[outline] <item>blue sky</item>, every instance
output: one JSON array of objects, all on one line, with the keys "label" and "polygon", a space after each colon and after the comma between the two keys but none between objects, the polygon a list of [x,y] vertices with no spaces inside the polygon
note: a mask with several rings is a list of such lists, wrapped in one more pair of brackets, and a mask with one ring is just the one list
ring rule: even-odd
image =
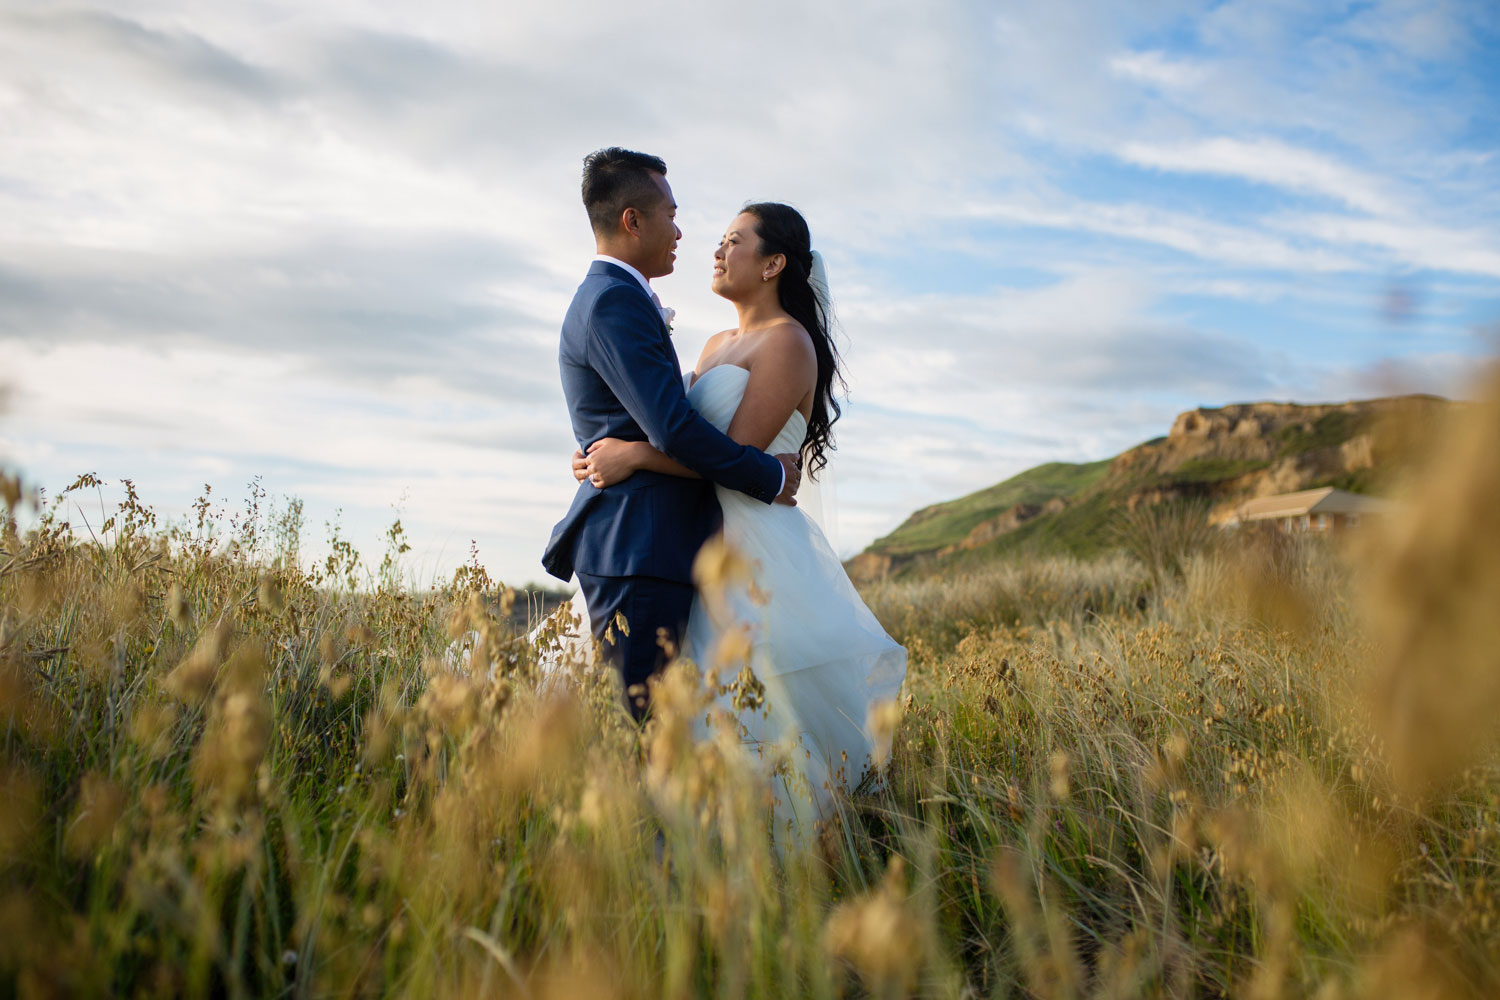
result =
[{"label": "blue sky", "polygon": [[554,366],[558,322],[593,250],[576,190],[582,155],[615,142],[665,156],[686,231],[676,273],[655,283],[677,314],[683,364],[734,314],[707,290],[710,249],[743,201],[777,198],[800,206],[829,262],[851,384],[835,465],[842,548],[855,550],[921,506],[983,487],[1042,461],[1097,459],[1164,432],[1181,409],[1256,399],[1324,401],[1420,390],[1462,395],[1476,363],[1495,354],[1500,310],[1500,17],[1492,2],[982,3],[770,2],[750,7],[564,0],[519,11],[445,2],[420,5],[156,0],[95,6],[9,0],[0,18],[0,379],[10,390],[0,425],[0,462],[55,492],[82,471],[133,479],[163,516],[181,516],[206,481],[236,504],[254,475],[272,495],[306,501],[313,554],[335,515],[373,563],[398,507],[415,545],[408,568],[420,582],[450,571],[475,543],[491,570],[516,583],[540,576],[539,551],[570,496],[568,425]]}]

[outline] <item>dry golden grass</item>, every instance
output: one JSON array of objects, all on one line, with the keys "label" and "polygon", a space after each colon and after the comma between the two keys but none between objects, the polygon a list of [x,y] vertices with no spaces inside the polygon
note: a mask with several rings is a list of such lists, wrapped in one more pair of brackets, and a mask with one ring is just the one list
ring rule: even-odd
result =
[{"label": "dry golden grass", "polygon": [[[1500,801],[1495,742],[1500,705],[1500,390],[1494,385],[1420,477],[1405,516],[1352,552],[1268,536],[1175,548],[1166,558],[1002,565],[964,579],[881,585],[869,602],[913,654],[905,697],[876,715],[896,736],[884,776],[838,798],[839,814],[815,842],[772,841],[763,774],[729,732],[695,743],[689,719],[704,708],[691,665],[674,666],[655,688],[656,718],[643,734],[632,726],[610,678],[575,662],[566,689],[538,685],[538,650],[510,625],[514,595],[469,565],[448,584],[415,594],[398,585],[399,524],[382,570],[360,590],[358,557],[344,541],[311,572],[296,561],[299,509],[263,514],[258,493],[215,540],[206,498],[196,525],[163,528],[134,496],[84,544],[53,509],[22,537],[8,518],[0,562],[0,993],[20,995],[787,997],[1488,996],[1500,989],[1500,920],[1494,888]],[[450,639],[476,631],[479,639],[465,671],[443,665]],[[2,491],[9,511],[28,501],[13,478]]]}]

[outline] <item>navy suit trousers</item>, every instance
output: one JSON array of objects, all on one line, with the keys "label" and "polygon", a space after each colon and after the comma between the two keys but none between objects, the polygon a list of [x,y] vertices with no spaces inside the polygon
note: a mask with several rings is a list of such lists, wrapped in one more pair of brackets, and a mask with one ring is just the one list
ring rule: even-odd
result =
[{"label": "navy suit trousers", "polygon": [[[667,658],[660,639],[665,638],[674,650],[679,649],[695,591],[691,584],[661,578],[640,576],[599,576],[576,573],[589,610],[592,632],[601,642],[607,659],[619,671],[630,713],[640,723],[648,710],[647,680],[665,664]],[[625,617],[629,634],[614,626],[616,612]]]}]

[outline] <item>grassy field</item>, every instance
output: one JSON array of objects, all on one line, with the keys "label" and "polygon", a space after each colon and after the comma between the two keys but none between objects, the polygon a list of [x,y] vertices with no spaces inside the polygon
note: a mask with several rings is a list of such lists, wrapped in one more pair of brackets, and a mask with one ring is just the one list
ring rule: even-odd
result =
[{"label": "grassy field", "polygon": [[[0,546],[0,994],[157,996],[894,997],[1483,997],[1500,991],[1500,931],[1496,892],[1500,791],[1494,740],[1500,708],[1500,518],[1500,402],[1494,395],[1435,455],[1402,519],[1348,549],[1252,533],[1221,541],[1181,514],[1119,525],[1120,551],[1089,561],[1063,558],[983,565],[943,579],[887,582],[866,593],[871,607],[912,653],[906,692],[873,720],[895,734],[890,761],[838,801],[839,813],[815,842],[772,845],[764,789],[731,731],[695,744],[689,722],[706,704],[690,665],[675,666],[656,689],[657,716],[642,734],[628,722],[608,678],[572,663],[570,686],[538,690],[537,646],[516,629],[515,594],[469,565],[444,586],[414,594],[399,583],[400,525],[383,566],[365,578],[347,543],[311,569],[297,559],[300,511],[262,512],[256,493],[230,522],[163,526],[134,498],[81,544],[53,504],[23,537],[11,525]],[[466,670],[444,664],[450,640],[476,630],[481,639]],[[7,506],[26,504],[20,483],[5,481]]]}]

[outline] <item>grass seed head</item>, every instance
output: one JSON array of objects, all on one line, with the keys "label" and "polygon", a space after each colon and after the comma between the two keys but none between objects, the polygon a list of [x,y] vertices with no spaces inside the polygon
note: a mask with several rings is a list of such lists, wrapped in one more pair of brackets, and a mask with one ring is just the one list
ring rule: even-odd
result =
[{"label": "grass seed head", "polygon": [[1500,736],[1500,543],[1500,520],[1494,508],[1500,493],[1500,367],[1489,371],[1478,404],[1461,413],[1421,474],[1413,478],[1401,513],[1383,526],[1367,553],[1368,611],[1378,658],[1372,691],[1377,722],[1397,780],[1408,793],[1415,794],[1450,783]]},{"label": "grass seed head", "polygon": [[837,906],[825,926],[824,942],[828,952],[852,964],[873,995],[908,995],[915,985],[925,959],[926,927],[910,907],[905,886],[904,863],[899,856],[893,858],[880,885],[874,892]]},{"label": "grass seed head", "polygon": [[278,615],[284,610],[285,601],[282,589],[275,577],[269,574],[262,574],[258,582],[257,591],[257,600],[259,605],[272,615]]},{"label": "grass seed head", "polygon": [[164,689],[175,698],[187,704],[200,703],[208,696],[222,661],[232,632],[231,624],[226,617],[203,631],[193,649],[163,680]]},{"label": "grass seed head", "polygon": [[23,855],[28,849],[40,823],[43,787],[38,779],[31,771],[18,766],[0,766],[0,800],[6,807],[0,810],[0,860],[0,864]]},{"label": "grass seed head", "polygon": [[0,474],[0,498],[4,503],[8,514],[13,512],[20,502],[23,495],[23,491],[19,476],[10,474]]},{"label": "grass seed head", "polygon": [[104,846],[116,829],[127,802],[124,789],[104,775],[93,771],[83,777],[72,817],[68,825],[64,840],[65,853],[76,860],[82,860],[91,856]]},{"label": "grass seed head", "polygon": [[189,606],[180,583],[174,581],[168,590],[165,601],[165,607],[168,618],[177,629],[185,631],[191,628],[191,618]]},{"label": "grass seed head", "polygon": [[166,755],[171,748],[173,726],[178,716],[178,710],[171,705],[146,703],[138,706],[131,719],[130,730],[131,737],[152,759],[158,759]]},{"label": "grass seed head", "polygon": [[1060,802],[1065,801],[1070,793],[1069,767],[1070,763],[1068,754],[1064,751],[1058,750],[1049,757],[1049,790],[1054,799]]},{"label": "grass seed head", "polygon": [[727,629],[718,637],[709,658],[710,668],[719,676],[729,676],[748,666],[751,660],[754,648],[751,634],[747,625]]},{"label": "grass seed head", "polygon": [[868,710],[867,727],[871,737],[871,755],[876,768],[882,768],[889,758],[902,715],[901,703],[895,699],[885,699],[872,704]]},{"label": "grass seed head", "polygon": [[221,807],[232,808],[244,802],[257,788],[257,772],[269,744],[271,728],[271,712],[264,693],[265,663],[263,653],[257,644],[247,643],[238,650],[226,665],[223,683],[215,699],[209,724],[195,754],[193,768],[194,777],[200,789],[216,798]]}]

